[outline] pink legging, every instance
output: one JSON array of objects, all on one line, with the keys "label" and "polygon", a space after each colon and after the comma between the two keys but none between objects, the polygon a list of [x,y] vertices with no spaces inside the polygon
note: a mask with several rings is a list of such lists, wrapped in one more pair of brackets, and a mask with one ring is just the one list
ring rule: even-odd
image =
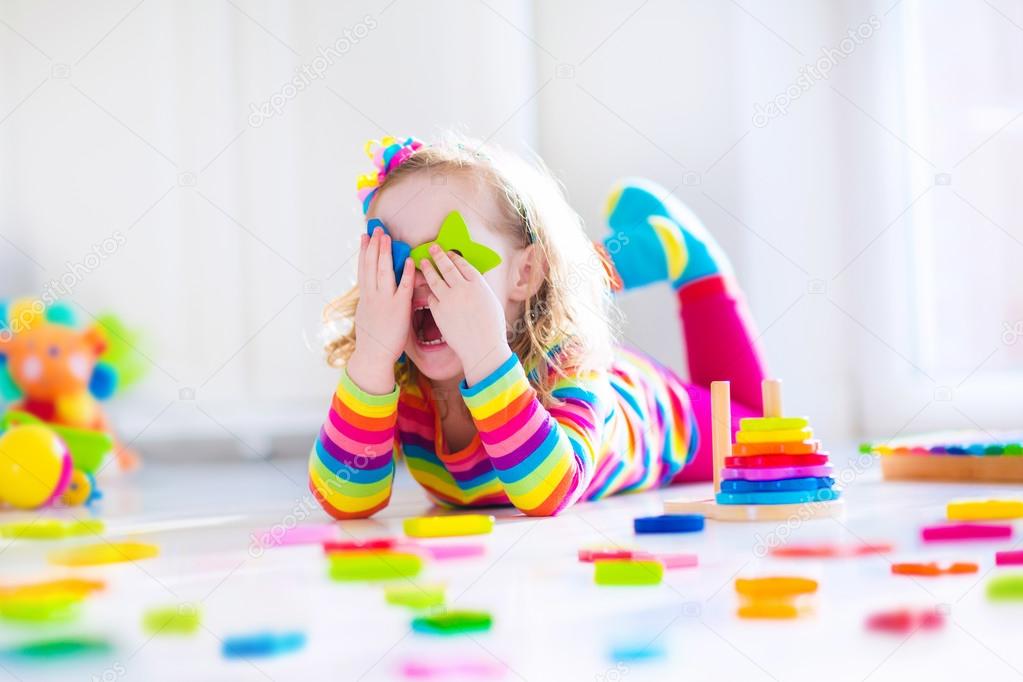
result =
[{"label": "pink legging", "polygon": [[730,381],[733,432],[741,417],[762,416],[761,383],[765,376],[764,363],[751,316],[741,294],[731,279],[713,276],[691,282],[679,289],[680,314],[686,346],[690,383],[685,384],[696,419],[699,438],[698,449],[693,459],[676,477],[673,482],[710,480],[712,476],[711,419],[710,382],[722,380]]}]

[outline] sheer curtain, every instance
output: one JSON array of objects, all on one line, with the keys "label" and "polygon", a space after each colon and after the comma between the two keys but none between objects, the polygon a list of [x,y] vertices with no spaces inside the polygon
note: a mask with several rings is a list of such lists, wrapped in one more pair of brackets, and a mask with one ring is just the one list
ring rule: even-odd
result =
[{"label": "sheer curtain", "polygon": [[864,256],[865,292],[877,309],[861,311],[878,338],[864,340],[862,357],[869,370],[861,375],[865,424],[876,438],[933,428],[990,431],[1018,427],[1023,387],[1023,252],[1023,183],[1017,166],[1023,134],[1023,8],[1012,2],[944,2],[939,4],[904,2],[891,15],[901,45],[890,53],[895,72],[887,80],[898,87],[880,87],[872,114],[887,130],[876,131],[887,140],[881,158],[901,172],[880,186],[895,202],[889,213],[895,220],[877,238],[890,257],[885,263]]}]

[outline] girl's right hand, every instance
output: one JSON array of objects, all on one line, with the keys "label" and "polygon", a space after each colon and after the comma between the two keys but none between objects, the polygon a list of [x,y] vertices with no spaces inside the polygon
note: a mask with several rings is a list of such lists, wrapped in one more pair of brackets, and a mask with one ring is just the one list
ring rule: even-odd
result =
[{"label": "girl's right hand", "polygon": [[371,236],[361,236],[358,270],[359,300],[355,313],[356,347],[346,366],[350,379],[367,393],[380,395],[390,393],[394,387],[394,365],[403,353],[409,333],[411,320],[411,302],[414,278],[414,265],[411,258],[406,259],[399,284],[395,282],[392,260],[391,238],[378,227]]}]

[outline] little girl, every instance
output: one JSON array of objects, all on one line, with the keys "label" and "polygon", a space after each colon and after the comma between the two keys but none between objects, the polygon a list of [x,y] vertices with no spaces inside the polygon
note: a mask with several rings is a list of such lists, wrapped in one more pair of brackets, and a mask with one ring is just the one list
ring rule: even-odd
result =
[{"label": "little girl", "polygon": [[[338,519],[368,517],[389,504],[396,456],[402,452],[412,475],[438,504],[461,507],[512,505],[529,516],[553,515],[576,502],[624,492],[647,490],[684,480],[708,480],[711,474],[709,385],[712,380],[731,380],[734,416],[760,415],[763,369],[752,326],[726,260],[698,219],[664,190],[649,182],[624,182],[612,192],[606,207],[611,233],[600,246],[591,243],[553,178],[522,160],[462,142],[425,143],[389,138],[366,145],[377,171],[359,179],[360,200],[372,234],[361,236],[357,286],[327,309],[333,316],[352,323],[349,332],[327,346],[330,364],[342,367],[340,382],[309,460],[310,488],[325,510]],[[613,344],[611,289],[630,289],[662,281],[678,292],[691,384],[641,353]],[[498,253],[500,264],[481,275],[461,254],[432,246],[417,270],[406,249],[436,240],[440,224],[455,210],[465,219],[472,240]]]}]

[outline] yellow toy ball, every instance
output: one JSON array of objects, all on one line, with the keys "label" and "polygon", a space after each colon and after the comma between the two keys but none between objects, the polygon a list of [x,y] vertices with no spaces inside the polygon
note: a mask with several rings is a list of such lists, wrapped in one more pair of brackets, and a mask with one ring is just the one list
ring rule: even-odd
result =
[{"label": "yellow toy ball", "polygon": [[20,509],[35,509],[51,503],[67,489],[72,475],[72,461],[66,445],[50,428],[40,424],[30,424],[11,427],[0,436],[0,500]]}]

